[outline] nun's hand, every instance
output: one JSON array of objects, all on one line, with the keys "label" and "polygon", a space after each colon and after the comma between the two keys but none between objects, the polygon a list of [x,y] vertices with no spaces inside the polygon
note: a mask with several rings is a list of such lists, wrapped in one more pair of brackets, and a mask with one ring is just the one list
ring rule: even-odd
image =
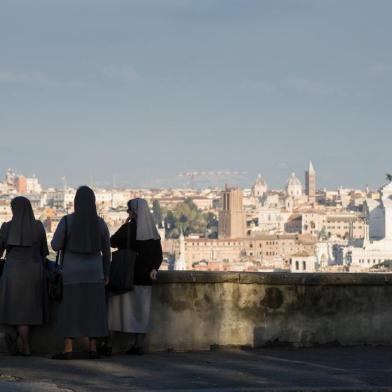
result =
[{"label": "nun's hand", "polygon": [[150,272],[150,276],[151,280],[155,281],[157,278],[157,271],[158,270],[154,269]]}]

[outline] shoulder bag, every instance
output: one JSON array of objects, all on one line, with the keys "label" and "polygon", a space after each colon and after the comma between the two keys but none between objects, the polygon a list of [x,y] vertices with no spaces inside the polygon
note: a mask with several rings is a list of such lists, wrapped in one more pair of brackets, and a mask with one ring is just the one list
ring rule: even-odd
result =
[{"label": "shoulder bag", "polygon": [[62,271],[64,260],[65,251],[67,243],[68,227],[67,216],[65,216],[65,235],[64,239],[63,248],[57,252],[56,258],[56,262],[46,263],[48,288],[48,295],[51,300],[58,302],[62,301],[63,295],[63,275]]},{"label": "shoulder bag", "polygon": [[126,249],[120,249],[112,253],[112,260],[110,268],[110,272],[109,287],[110,291],[114,294],[121,294],[133,290],[134,282],[134,271],[137,254],[138,253],[130,249],[130,235],[129,224],[127,224],[127,245]]}]

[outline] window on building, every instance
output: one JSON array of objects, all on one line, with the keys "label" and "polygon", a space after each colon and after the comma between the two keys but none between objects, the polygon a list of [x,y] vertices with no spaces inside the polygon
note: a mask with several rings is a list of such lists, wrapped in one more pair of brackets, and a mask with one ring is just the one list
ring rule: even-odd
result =
[{"label": "window on building", "polygon": [[295,265],[296,270],[299,270],[299,262],[297,261],[296,260]]},{"label": "window on building", "polygon": [[307,262],[303,261],[303,269],[305,272],[306,268],[306,263]]}]

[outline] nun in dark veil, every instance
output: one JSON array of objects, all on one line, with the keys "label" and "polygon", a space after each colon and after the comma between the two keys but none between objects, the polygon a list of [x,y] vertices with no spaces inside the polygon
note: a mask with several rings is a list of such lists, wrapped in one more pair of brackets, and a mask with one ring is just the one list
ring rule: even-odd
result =
[{"label": "nun in dark veil", "polygon": [[13,354],[30,355],[29,335],[31,326],[38,326],[47,322],[48,312],[48,300],[46,292],[44,269],[44,260],[48,253],[46,234],[42,223],[35,219],[30,201],[24,197],[16,197],[11,202],[12,220],[3,224],[0,230],[0,257],[5,254],[5,263],[3,273],[0,279],[0,324],[16,327],[17,336],[7,335],[6,339],[10,350]]},{"label": "nun in dark veil", "polygon": [[110,262],[110,238],[107,226],[103,219],[97,216],[94,191],[86,186],[82,186],[77,190],[74,202],[74,213],[62,218],[55,232],[51,245],[55,251],[64,250],[63,267],[63,299],[59,306],[58,329],[60,334],[65,340],[63,352],[54,355],[52,359],[72,359],[73,353],[73,342],[74,338],[89,337],[89,355],[91,359],[97,358],[96,339],[108,336],[107,315],[105,296],[105,286],[108,282],[108,278]]}]

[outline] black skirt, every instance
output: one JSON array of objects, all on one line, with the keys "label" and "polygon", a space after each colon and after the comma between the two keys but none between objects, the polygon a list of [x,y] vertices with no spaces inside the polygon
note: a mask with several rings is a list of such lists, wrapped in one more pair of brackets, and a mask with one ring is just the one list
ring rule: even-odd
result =
[{"label": "black skirt", "polygon": [[48,321],[48,301],[43,264],[40,260],[35,260],[27,253],[25,258],[20,257],[16,258],[11,254],[5,263],[4,270],[0,280],[0,324],[15,326],[22,325],[41,325]]},{"label": "black skirt", "polygon": [[95,338],[108,336],[107,310],[105,296],[105,288],[103,283],[82,283],[74,284],[64,285],[63,299],[59,306],[58,329],[60,336],[67,338],[73,338],[88,337]]}]

